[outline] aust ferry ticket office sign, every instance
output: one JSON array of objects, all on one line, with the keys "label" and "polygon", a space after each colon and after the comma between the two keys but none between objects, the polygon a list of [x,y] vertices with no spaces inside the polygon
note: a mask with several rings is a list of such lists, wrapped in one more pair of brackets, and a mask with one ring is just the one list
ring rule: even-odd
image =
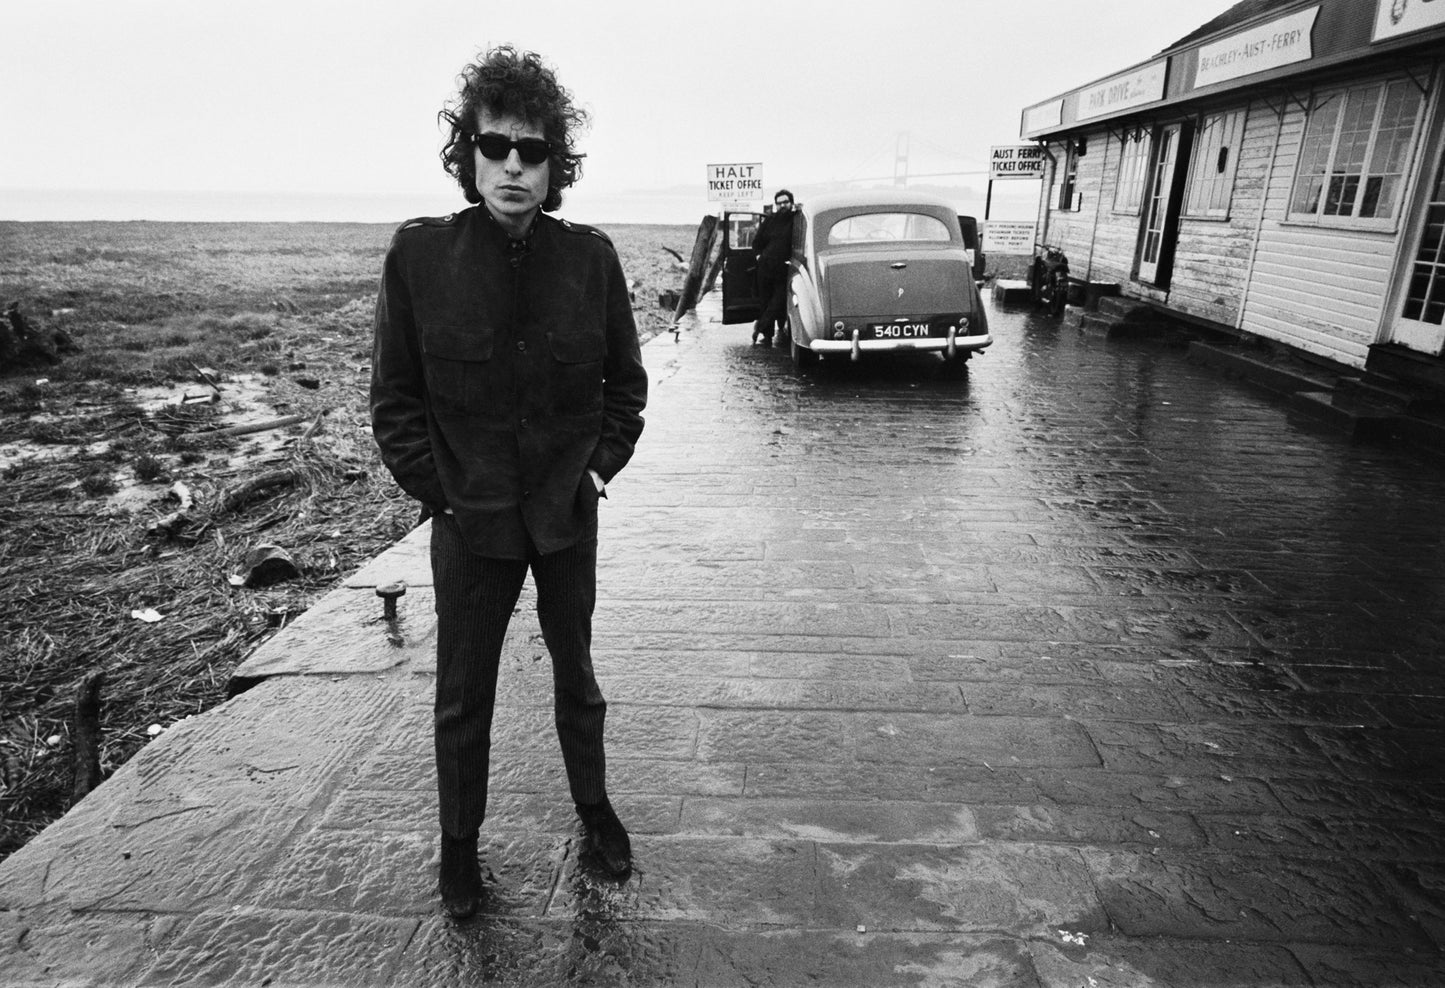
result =
[{"label": "aust ferry ticket office sign", "polygon": [[993,199],[993,182],[999,180],[1042,180],[1045,176],[1046,157],[1040,145],[1026,144],[1022,145],[992,146],[990,150],[989,177],[984,219],[984,248],[986,252],[998,254],[1031,254],[1034,246],[1035,223],[1023,221],[998,221],[991,218]]}]

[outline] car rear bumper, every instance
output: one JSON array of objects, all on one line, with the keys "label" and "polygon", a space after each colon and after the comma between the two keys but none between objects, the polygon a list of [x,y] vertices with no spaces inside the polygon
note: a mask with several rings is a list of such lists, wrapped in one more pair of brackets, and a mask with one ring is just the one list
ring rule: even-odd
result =
[{"label": "car rear bumper", "polygon": [[801,345],[819,354],[913,351],[947,351],[951,347],[957,351],[981,350],[994,342],[990,334],[983,334],[948,338],[933,337],[908,339],[858,340],[814,340]]}]

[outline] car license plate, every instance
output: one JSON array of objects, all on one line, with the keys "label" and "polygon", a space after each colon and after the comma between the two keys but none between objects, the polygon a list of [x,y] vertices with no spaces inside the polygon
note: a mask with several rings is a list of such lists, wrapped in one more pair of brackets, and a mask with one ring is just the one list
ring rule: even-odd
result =
[{"label": "car license plate", "polygon": [[869,325],[875,339],[899,339],[926,338],[930,336],[930,327],[928,323],[922,322],[906,323],[877,323]]}]

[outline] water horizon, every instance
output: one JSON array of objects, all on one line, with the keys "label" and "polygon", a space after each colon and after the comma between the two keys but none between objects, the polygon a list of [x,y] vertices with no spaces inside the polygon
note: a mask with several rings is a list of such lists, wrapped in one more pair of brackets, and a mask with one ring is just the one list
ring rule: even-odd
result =
[{"label": "water horizon", "polygon": [[[358,194],[286,192],[214,192],[146,190],[0,189],[0,221],[38,222],[262,222],[398,224],[416,216],[443,215],[467,206],[460,193],[392,193]],[[596,193],[580,186],[568,191],[557,215],[587,225],[651,224],[697,226],[703,216],[719,212],[720,203],[706,201],[701,192],[683,188]],[[978,190],[967,187],[915,186],[920,192],[925,190],[952,200],[959,212],[983,218],[984,199]],[[1032,190],[1024,197],[1010,195],[1014,190],[999,189],[994,195],[994,218],[1031,218],[1037,201]],[[797,185],[800,200],[838,186]]]},{"label": "water horizon", "polygon": [[[416,216],[443,215],[468,205],[460,195],[387,193],[367,195],[355,194],[167,191],[145,190],[0,189],[0,221],[33,222],[268,222],[397,224]],[[582,223],[696,225],[709,210],[702,198],[681,193],[644,193],[588,194],[577,188],[569,191],[558,215]]]}]

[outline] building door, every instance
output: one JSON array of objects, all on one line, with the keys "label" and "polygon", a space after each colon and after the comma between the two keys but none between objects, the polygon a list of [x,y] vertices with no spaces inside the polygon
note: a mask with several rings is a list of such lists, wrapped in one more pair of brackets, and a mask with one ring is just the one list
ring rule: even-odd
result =
[{"label": "building door", "polygon": [[1439,154],[1440,160],[1435,167],[1433,183],[1424,194],[1424,201],[1416,213],[1419,218],[1411,243],[1411,261],[1405,275],[1402,300],[1390,329],[1391,342],[1431,355],[1439,355],[1445,347],[1445,154]]},{"label": "building door", "polygon": [[1150,164],[1138,254],[1138,279],[1161,287],[1167,286],[1172,265],[1183,185],[1179,178],[1182,168],[1187,167],[1187,150],[1184,146],[1183,124],[1173,124],[1161,128],[1157,134]]}]

